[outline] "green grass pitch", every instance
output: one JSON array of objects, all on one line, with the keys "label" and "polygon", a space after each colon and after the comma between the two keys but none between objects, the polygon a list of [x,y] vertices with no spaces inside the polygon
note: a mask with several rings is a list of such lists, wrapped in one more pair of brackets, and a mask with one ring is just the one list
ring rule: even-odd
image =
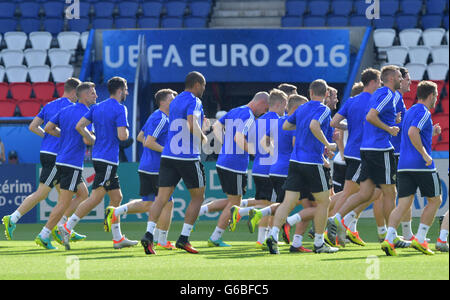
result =
[{"label": "green grass pitch", "polygon": [[[111,233],[104,233],[102,223],[80,223],[76,228],[77,232],[88,235],[87,240],[72,244],[72,250],[66,252],[60,244],[57,251],[48,251],[36,246],[33,240],[44,224],[18,224],[14,241],[6,241],[3,233],[0,242],[0,279],[141,279],[202,280],[295,280],[310,279],[315,280],[378,279],[382,280],[403,279],[449,279],[449,254],[435,252],[435,256],[426,256],[413,249],[398,249],[399,257],[387,257],[381,250],[377,242],[376,227],[373,219],[361,219],[357,225],[363,239],[369,244],[365,247],[350,245],[336,254],[290,254],[287,245],[280,245],[280,255],[271,255],[255,248],[256,234],[249,234],[244,219],[238,224],[236,232],[226,232],[223,239],[233,246],[229,248],[207,248],[206,241],[217,223],[209,221],[199,221],[191,237],[192,244],[201,252],[197,256],[180,250],[168,251],[159,250],[157,255],[146,256],[140,244],[133,248],[118,250],[112,248]],[[146,223],[122,222],[122,231],[128,238],[140,240],[146,228]],[[179,235],[182,223],[177,221],[172,226],[168,238],[173,242]],[[437,222],[435,222],[429,232],[433,249],[438,233]],[[305,236],[303,245],[312,249],[312,240]],[[415,232],[419,220],[414,218],[413,226]]]}]

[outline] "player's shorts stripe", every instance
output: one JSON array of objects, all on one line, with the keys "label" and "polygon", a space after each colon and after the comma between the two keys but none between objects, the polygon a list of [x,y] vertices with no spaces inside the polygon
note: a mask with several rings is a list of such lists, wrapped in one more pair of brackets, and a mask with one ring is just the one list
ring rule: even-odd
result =
[{"label": "player's shorts stripe", "polygon": [[357,182],[358,178],[359,179],[361,171],[361,164],[359,164],[358,168],[353,177],[352,176],[352,181],[355,182]]},{"label": "player's shorts stripe", "polygon": [[74,191],[76,184],[79,173],[79,170],[74,170],[74,171],[70,187],[69,188],[70,191]]},{"label": "player's shorts stripe", "polygon": [[435,190],[434,196],[437,197],[440,193],[439,186],[439,182],[438,177],[436,173],[432,173],[433,182]]},{"label": "player's shorts stripe", "polygon": [[271,202],[276,202],[277,198],[277,193],[276,195],[275,189],[272,189]]},{"label": "player's shorts stripe", "polygon": [[57,172],[57,169],[55,165],[52,169],[51,173],[50,174],[45,183],[45,185],[49,186],[53,180]]},{"label": "player's shorts stripe", "polygon": [[242,195],[243,194],[242,187],[242,176],[243,175],[239,174],[237,176],[237,193],[238,195]]},{"label": "player's shorts stripe", "polygon": [[318,169],[322,185],[323,189],[323,191],[329,190],[328,189],[328,188],[325,174],[323,168],[323,166],[322,165],[318,165]]},{"label": "player's shorts stripe", "polygon": [[199,188],[204,187],[205,185],[202,174],[199,164],[201,163],[197,161],[196,163],[195,161],[195,165],[197,172],[198,180],[199,184]]},{"label": "player's shorts stripe", "polygon": [[101,185],[102,187],[106,182],[107,181],[108,181],[110,177],[112,169],[112,167],[113,166],[109,165],[108,164],[107,169],[105,173],[105,177],[104,180]]},{"label": "player's shorts stripe", "polygon": [[386,152],[384,153],[385,169],[386,184],[391,184],[390,171],[390,161],[389,154],[390,153]]}]

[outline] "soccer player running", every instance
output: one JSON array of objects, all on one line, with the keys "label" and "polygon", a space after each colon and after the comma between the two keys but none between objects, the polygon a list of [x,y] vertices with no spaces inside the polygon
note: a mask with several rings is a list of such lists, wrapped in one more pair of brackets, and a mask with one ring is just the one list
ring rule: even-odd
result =
[{"label": "soccer player running", "polygon": [[449,226],[449,218],[448,209],[442,221],[440,232],[438,239],[437,239],[435,247],[437,251],[445,252],[449,252],[449,248],[447,238],[448,240]]},{"label": "soccer player running", "polygon": [[295,130],[295,145],[290,159],[288,175],[285,185],[285,197],[283,202],[278,208],[275,214],[273,225],[269,237],[266,241],[270,254],[279,254],[278,245],[278,237],[281,225],[283,224],[290,211],[294,208],[301,195],[306,191],[311,192],[317,204],[314,214],[315,231],[314,248],[314,252],[319,253],[334,253],[339,249],[331,247],[325,244],[323,233],[325,229],[330,200],[329,195],[329,179],[324,169],[323,153],[325,147],[330,151],[336,151],[336,144],[329,142],[323,133],[328,131],[331,111],[323,102],[327,95],[327,83],[323,80],[319,79],[311,83],[309,89],[311,100],[298,108],[285,122],[283,126],[283,130]]},{"label": "soccer player running", "polygon": [[[155,100],[158,107],[149,117],[138,135],[137,140],[143,144],[143,151],[138,170],[140,182],[140,195],[142,199],[132,201],[116,208],[112,206],[107,207],[105,213],[105,231],[109,232],[118,217],[125,214],[130,214],[145,213],[149,212],[155,199],[158,195],[158,182],[161,154],[166,143],[169,123],[169,106],[173,99],[177,96],[176,92],[170,89],[161,89],[155,95]],[[167,240],[167,236],[171,221],[173,206],[172,196],[164,207],[160,216],[156,230],[158,234],[154,236],[158,238],[157,248],[172,250],[171,249],[176,248]]]},{"label": "soccer player running", "polygon": [[[71,203],[73,195],[80,189],[82,195],[85,195],[84,200],[89,196],[87,187],[82,176],[84,158],[86,149],[86,145],[94,145],[95,139],[85,139],[76,131],[75,127],[79,120],[89,111],[89,107],[96,102],[97,96],[95,89],[95,84],[88,82],[83,82],[77,87],[76,91],[78,102],[68,106],[63,109],[48,121],[44,129],[47,134],[60,138],[60,150],[56,158],[55,166],[56,165],[60,183],[60,191],[57,205],[53,209],[46,224],[35,240],[36,244],[47,249],[57,249],[50,243],[50,235],[51,231],[57,224]],[[69,241],[71,235],[67,234],[62,236],[66,250],[70,250]],[[60,232],[64,231],[61,224],[58,228]]]},{"label": "soccer player running", "polygon": [[398,205],[392,212],[389,217],[388,230],[385,241],[381,245],[381,249],[389,256],[396,256],[395,245],[395,240],[398,239],[396,231],[401,219],[408,211],[412,204],[418,187],[423,197],[427,197],[427,204],[423,209],[416,237],[412,242],[411,246],[422,253],[433,256],[434,252],[430,249],[426,239],[427,233],[435,217],[437,211],[442,201],[441,192],[441,183],[433,160],[431,157],[432,136],[440,134],[441,129],[438,123],[433,125],[430,110],[435,107],[438,93],[436,84],[430,81],[423,81],[418,84],[417,93],[418,103],[411,107],[406,113],[404,118],[399,162],[398,167],[398,178],[399,198]]},{"label": "soccer player running", "polygon": [[156,254],[154,247],[154,232],[164,206],[170,199],[178,183],[182,178],[190,194],[191,200],[186,210],[184,222],[181,233],[175,245],[178,248],[193,254],[199,253],[189,242],[189,237],[204,199],[205,183],[204,168],[200,161],[200,147],[208,141],[202,130],[204,115],[201,99],[206,86],[206,80],[201,73],[194,71],[188,74],[185,79],[185,90],[181,93],[171,102],[169,112],[169,129],[166,144],[162,152],[159,173],[159,185],[158,194],[150,212],[147,231],[140,241],[147,254]]},{"label": "soccer player running", "polygon": [[[52,101],[45,105],[36,117],[32,121],[29,126],[29,130],[43,138],[40,151],[40,160],[42,168],[40,176],[38,189],[33,193],[25,198],[19,207],[10,215],[4,216],[2,220],[5,227],[5,233],[8,240],[12,240],[14,231],[19,220],[42,200],[46,199],[53,187],[58,189],[59,180],[57,174],[57,169],[55,165],[56,157],[60,150],[59,139],[47,133],[43,129],[49,120],[64,108],[72,104],[77,101],[76,89],[81,82],[76,78],[68,78],[64,84],[64,92],[61,98]],[[86,199],[87,195],[81,194],[83,190],[77,191],[77,196],[72,202],[65,215],[70,216],[79,204]],[[74,233],[71,239],[72,241],[83,240],[86,236]],[[55,238],[55,235],[57,230],[56,226],[51,230]]]},{"label": "soccer player running", "polygon": [[[100,203],[105,195],[108,194],[111,206],[118,207],[123,198],[117,173],[119,161],[119,142],[127,140],[129,135],[128,129],[127,110],[125,106],[121,104],[126,98],[128,94],[127,82],[124,78],[118,77],[114,77],[107,81],[107,86],[110,98],[92,106],[88,112],[84,115],[76,125],[76,130],[88,141],[96,140],[92,150],[92,159],[95,172],[93,187],[90,197],[79,206],[75,212],[62,227],[60,232],[63,239],[71,232],[81,219],[85,216]],[[131,241],[122,235],[120,227],[120,219],[117,218],[116,223],[111,226],[113,238],[113,248],[118,249],[136,245],[138,241]],[[86,128],[93,123],[96,137]]]},{"label": "soccer player running", "polygon": [[360,187],[359,191],[348,198],[342,206],[334,216],[330,218],[327,228],[328,236],[331,241],[335,240],[337,233],[339,236],[339,241],[344,241],[346,233],[346,226],[343,222],[343,217],[359,206],[367,204],[372,198],[378,184],[383,192],[383,199],[385,214],[391,213],[386,211],[395,203],[397,192],[395,184],[396,175],[394,152],[393,146],[390,142],[390,137],[398,134],[400,128],[396,126],[397,120],[397,113],[394,105],[395,91],[399,89],[402,78],[401,73],[397,66],[390,65],[382,68],[381,73],[381,80],[384,86],[375,91],[369,101],[368,109],[366,115],[360,150],[361,160],[361,169],[359,178],[360,182]]}]

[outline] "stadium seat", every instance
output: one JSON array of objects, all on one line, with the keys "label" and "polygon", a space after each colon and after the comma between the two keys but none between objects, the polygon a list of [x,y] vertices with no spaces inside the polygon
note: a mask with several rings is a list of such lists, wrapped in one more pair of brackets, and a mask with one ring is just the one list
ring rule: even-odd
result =
[{"label": "stadium seat", "polygon": [[7,68],[11,66],[17,66],[22,65],[24,57],[23,51],[21,50],[13,50],[5,49],[0,52],[1,56],[5,67]]},{"label": "stadium seat", "polygon": [[198,17],[208,17],[209,13],[210,15],[211,8],[211,4],[210,2],[202,1],[193,1],[189,4],[190,14],[191,16]]},{"label": "stadium seat", "polygon": [[90,32],[88,31],[84,31],[86,32],[81,33],[80,40],[83,51],[84,50],[86,49],[87,44],[89,37]]},{"label": "stadium seat", "polygon": [[136,28],[136,20],[135,18],[125,17],[117,17],[115,20],[115,28],[121,29],[128,28]]},{"label": "stadium seat", "polygon": [[381,20],[385,16],[394,16],[399,10],[399,1],[397,0],[385,0],[380,3]]},{"label": "stadium seat", "polygon": [[414,15],[419,15],[419,14],[422,9],[422,0],[402,0],[400,4],[401,9],[403,14]]},{"label": "stadium seat", "polygon": [[443,12],[445,10],[446,6],[447,0],[426,0],[426,13],[429,14],[439,14]]},{"label": "stadium seat", "polygon": [[5,67],[7,77],[9,82],[26,82],[28,73],[26,67],[22,65],[18,66]]},{"label": "stadium seat", "polygon": [[389,64],[394,64],[399,66],[403,66],[405,64],[406,58],[408,54],[408,49],[407,47],[399,46],[393,46],[386,49],[388,61]]},{"label": "stadium seat", "polygon": [[441,99],[441,107],[443,111],[443,113],[448,114],[449,114],[450,111],[449,106],[449,102],[450,102],[448,98],[447,99],[443,98],[445,99]]},{"label": "stadium seat", "polygon": [[[165,4],[167,16],[172,17],[179,17],[183,16],[186,8],[186,2],[182,1],[169,1],[171,2],[166,2]],[[164,24],[164,19],[163,22]]]},{"label": "stadium seat", "polygon": [[422,30],[417,28],[408,28],[410,29],[405,29],[399,32],[399,36],[400,42],[401,45],[407,47],[417,46],[419,42],[419,40],[422,35]]},{"label": "stadium seat", "polygon": [[13,18],[0,18],[0,33],[3,33],[12,31],[16,31],[17,27],[17,20]]},{"label": "stadium seat", "polygon": [[435,124],[439,123],[442,129],[447,128],[449,128],[449,115],[441,113],[437,113],[432,115],[433,124]]},{"label": "stadium seat", "polygon": [[20,26],[21,30],[28,34],[35,31],[40,31],[41,29],[41,23],[40,19],[34,18],[21,18],[20,21]]},{"label": "stadium seat", "polygon": [[409,63],[404,66],[408,69],[410,76],[411,80],[419,81],[423,79],[425,71],[427,70],[427,66],[424,64],[419,64]]},{"label": "stadium seat", "polygon": [[[71,56],[71,52],[69,50],[54,48],[48,50],[48,54],[51,66],[62,65],[69,65]],[[46,81],[48,80],[43,80]]]},{"label": "stadium seat", "polygon": [[426,46],[413,46],[415,47],[410,47],[408,48],[408,52],[409,58],[411,63],[426,64],[427,64],[429,55],[430,55],[430,48]]},{"label": "stadium seat", "polygon": [[30,48],[32,49],[26,49],[24,52],[25,60],[28,67],[45,65],[45,64],[47,57],[47,52],[46,50],[38,49],[34,49]]},{"label": "stadium seat", "polygon": [[207,26],[207,19],[203,17],[200,17],[188,16],[184,18],[184,27],[189,28],[206,28]]},{"label": "stadium seat", "polygon": [[302,17],[296,16],[283,16],[281,20],[281,26],[284,27],[299,27],[303,26],[303,21]]},{"label": "stadium seat", "polygon": [[355,16],[351,16],[350,19],[349,24],[350,22],[350,26],[365,26],[363,27],[371,26],[372,24],[371,20],[367,19],[365,16],[353,15]]},{"label": "stadium seat", "polygon": [[66,32],[62,32],[58,33],[57,38],[59,46],[59,48],[69,50],[76,50],[78,46],[80,38],[81,33],[74,31],[64,31]]},{"label": "stadium seat", "polygon": [[432,63],[427,66],[427,71],[429,80],[445,80],[449,68],[447,64],[437,63]]},{"label": "stadium seat", "polygon": [[94,29],[111,29],[113,26],[113,19],[111,18],[94,18],[92,24]]},{"label": "stadium seat", "polygon": [[25,47],[28,38],[26,34],[23,32],[6,32],[4,35],[4,39],[6,43],[8,49],[13,50],[23,50]]},{"label": "stadium seat", "polygon": [[52,39],[52,37],[51,33],[47,32],[32,32],[29,34],[29,38],[33,49],[35,49],[48,50],[50,47]]},{"label": "stadium seat", "polygon": [[49,32],[53,35],[56,35],[62,31],[63,31],[64,23],[64,19],[60,18],[44,18],[43,25],[45,31]]},{"label": "stadium seat", "polygon": [[348,17],[351,13],[353,9],[353,1],[351,0],[340,0],[334,1],[335,0],[331,1],[331,9],[334,15],[336,15]]},{"label": "stadium seat", "polygon": [[19,9],[21,13],[21,16],[24,17],[38,18],[39,13],[41,8],[41,5],[35,1],[29,1],[25,2],[22,2],[18,4]]},{"label": "stadium seat", "polygon": [[131,17],[135,18],[139,7],[139,3],[134,1],[122,1],[118,3],[118,6],[119,16],[124,17]]},{"label": "stadium seat", "polygon": [[40,66],[33,66],[28,68],[28,73],[30,77],[30,80],[32,83],[37,82],[45,82],[49,81],[50,75],[50,67],[47,65],[42,65]]},{"label": "stadium seat", "polygon": [[143,15],[146,17],[159,17],[161,14],[163,7],[163,6],[162,2],[158,1],[145,1],[142,5]]},{"label": "stadium seat", "polygon": [[449,63],[449,46],[447,45],[442,45],[440,46],[435,46],[431,47],[431,52],[433,63],[442,63],[447,65],[448,67]]},{"label": "stadium seat", "polygon": [[327,26],[332,27],[343,27],[348,26],[348,23],[349,21],[347,17],[338,15],[332,15],[327,17]]},{"label": "stadium seat", "polygon": [[57,17],[59,18],[63,16],[64,11],[65,1],[46,1],[42,4],[45,15],[48,19],[48,17],[54,18],[52,17]]},{"label": "stadium seat", "polygon": [[93,4],[96,18],[97,17],[111,17],[114,11],[115,5],[116,4],[110,1],[98,1]]},{"label": "stadium seat", "polygon": [[58,82],[58,84],[57,82],[55,86],[58,96],[58,97],[62,97],[64,93],[64,86],[65,82]]},{"label": "stadium seat", "polygon": [[161,27],[164,28],[182,28],[183,26],[181,17],[163,17],[161,20]]},{"label": "stadium seat", "polygon": [[15,3],[7,2],[0,2],[0,18],[10,18],[14,17],[15,12],[16,8],[16,4]]},{"label": "stadium seat", "polygon": [[138,19],[138,27],[141,28],[159,28],[159,21],[160,21],[158,17],[144,17]]},{"label": "stadium seat", "polygon": [[394,29],[390,29],[384,28],[386,29],[378,29],[374,30],[373,36],[375,45],[376,47],[381,48],[391,47],[393,45],[396,35],[396,33]]},{"label": "stadium seat", "polygon": [[366,1],[354,1],[354,8],[356,15],[360,16],[364,16],[365,17],[368,6],[365,2]]},{"label": "stadium seat", "polygon": [[73,72],[74,72],[73,66],[69,65],[57,65],[51,67],[51,72],[53,79],[54,82],[64,82],[69,78],[73,76]]},{"label": "stadium seat", "polygon": [[83,1],[79,1],[80,5],[79,10],[80,8],[79,14],[80,12],[80,17],[88,17],[90,15],[91,7],[91,3],[90,3]]},{"label": "stadium seat", "polygon": [[16,103],[14,100],[10,100],[6,99],[7,100],[0,100],[0,117],[13,117],[16,109]]},{"label": "stadium seat", "polygon": [[31,96],[32,89],[32,85],[28,82],[14,82],[9,85],[12,98],[15,100],[20,100],[29,99]]},{"label": "stadium seat", "polygon": [[416,28],[417,26],[418,21],[418,17],[414,15],[398,15],[397,18],[397,27],[399,31],[401,31],[408,28]]},{"label": "stadium seat", "polygon": [[55,89],[55,84],[52,82],[36,82],[32,84],[32,87],[34,94],[36,98],[41,100],[42,101],[48,102],[49,100],[54,99]]},{"label": "stadium seat", "polygon": [[68,20],[68,29],[71,31],[84,32],[88,30],[90,23],[89,18],[81,18],[79,19],[72,19]]},{"label": "stadium seat", "polygon": [[[0,82],[0,100],[2,100],[7,99],[9,90],[9,84],[5,82]],[[4,74],[4,69],[1,65],[0,68],[0,73],[3,68],[3,72]],[[0,75],[1,77],[1,73]]]},{"label": "stadium seat", "polygon": [[312,16],[318,16],[323,17],[328,13],[330,5],[329,1],[325,1],[317,0],[315,1],[310,1],[308,5],[309,14]]},{"label": "stadium seat", "polygon": [[316,16],[306,16],[304,19],[304,26],[307,27],[325,27],[326,25],[326,19],[322,17]]},{"label": "stadium seat", "polygon": [[425,46],[437,46],[441,45],[442,40],[445,34],[445,30],[441,28],[430,28],[423,31],[422,38]]},{"label": "stadium seat", "polygon": [[395,24],[395,17],[393,16],[381,16],[381,18],[373,20],[373,25],[376,29],[387,28],[394,28]]},{"label": "stadium seat", "polygon": [[22,117],[32,117],[36,116],[39,112],[41,108],[41,102],[37,99],[25,99],[17,102],[17,106],[19,109],[20,113]]},{"label": "stadium seat", "polygon": [[435,15],[426,15],[422,16],[421,21],[422,19],[422,27],[425,29],[434,28],[438,28],[442,26],[442,15],[437,14]]},{"label": "stadium seat", "polygon": [[447,30],[445,34],[446,38],[447,44],[450,44],[449,35],[449,30]]},{"label": "stadium seat", "polygon": [[297,1],[293,0],[295,1],[286,1],[285,6],[286,12],[286,16],[303,16],[306,11],[307,7],[307,1],[301,0]]}]

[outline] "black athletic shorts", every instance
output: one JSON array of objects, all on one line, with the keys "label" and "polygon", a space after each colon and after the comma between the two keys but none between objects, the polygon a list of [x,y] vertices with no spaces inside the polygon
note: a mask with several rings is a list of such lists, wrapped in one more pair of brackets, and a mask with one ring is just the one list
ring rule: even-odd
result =
[{"label": "black athletic shorts", "polygon": [[394,149],[385,151],[361,150],[361,171],[360,180],[361,182],[370,179],[377,185],[386,184],[396,184],[396,167],[394,153]]},{"label": "black athletic shorts", "polygon": [[[277,203],[281,203],[284,201],[285,195],[285,185],[287,177],[275,176],[270,176],[270,178],[272,182],[273,187],[277,197],[276,200]],[[313,196],[309,190],[307,189],[303,189],[305,190],[300,191],[300,196],[299,200],[306,198],[311,201],[315,200]]]},{"label": "black athletic shorts", "polygon": [[172,187],[177,185],[182,178],[188,190],[189,189],[200,188],[205,187],[205,174],[203,164],[198,160],[183,160],[173,159],[162,157],[161,160],[159,174],[159,187]]},{"label": "black athletic shorts", "polygon": [[289,168],[288,175],[285,186],[285,190],[297,192],[308,190],[312,193],[318,193],[330,190],[330,181],[329,172],[326,172],[324,165],[312,164],[306,164],[294,162],[291,161],[289,164]]},{"label": "black athletic shorts", "polygon": [[157,196],[158,194],[159,182],[159,176],[155,174],[151,174],[140,172],[138,172],[140,181],[140,196],[144,197],[146,196],[153,195]]},{"label": "black athletic shorts", "polygon": [[98,189],[96,188],[103,187],[107,191],[115,190],[116,189],[120,189],[120,184],[119,179],[117,174],[117,170],[118,166],[101,161],[93,160],[93,165],[95,172],[95,176],[93,184],[93,190]]},{"label": "black athletic shorts", "polygon": [[415,194],[418,188],[422,197],[436,197],[442,194],[442,188],[439,176],[436,171],[430,172],[426,172],[402,171],[398,173],[398,197],[401,198],[410,196]]},{"label": "black athletic shorts", "polygon": [[345,180],[354,182],[359,184],[360,182],[361,168],[361,161],[356,159],[349,158],[345,158],[346,165]]},{"label": "black athletic shorts", "polygon": [[258,200],[265,200],[273,202],[276,202],[276,194],[273,187],[271,179],[268,177],[258,176],[254,175],[252,176],[254,181],[256,190],[255,195],[255,199]]},{"label": "black athletic shorts", "polygon": [[237,196],[237,195],[244,196],[246,192],[247,188],[247,184],[248,178],[247,174],[239,173],[217,167],[216,166],[218,176],[222,187],[223,192],[228,195]]},{"label": "black athletic shorts", "polygon": [[71,191],[75,193],[77,192],[77,188],[79,184],[80,184],[85,181],[84,180],[82,176],[82,170],[74,168],[68,166],[56,165],[58,172],[59,176],[60,186],[61,189]]},{"label": "black athletic shorts", "polygon": [[56,160],[56,155],[45,153],[40,153],[40,160],[42,168],[41,170],[40,177],[40,183],[42,183],[46,185],[51,188],[52,188],[59,183],[59,175],[57,172],[57,168],[55,164]]},{"label": "black athletic shorts", "polygon": [[333,172],[332,181],[333,185],[334,193],[337,193],[343,190],[345,181],[346,169],[346,165],[344,164],[333,163]]}]

